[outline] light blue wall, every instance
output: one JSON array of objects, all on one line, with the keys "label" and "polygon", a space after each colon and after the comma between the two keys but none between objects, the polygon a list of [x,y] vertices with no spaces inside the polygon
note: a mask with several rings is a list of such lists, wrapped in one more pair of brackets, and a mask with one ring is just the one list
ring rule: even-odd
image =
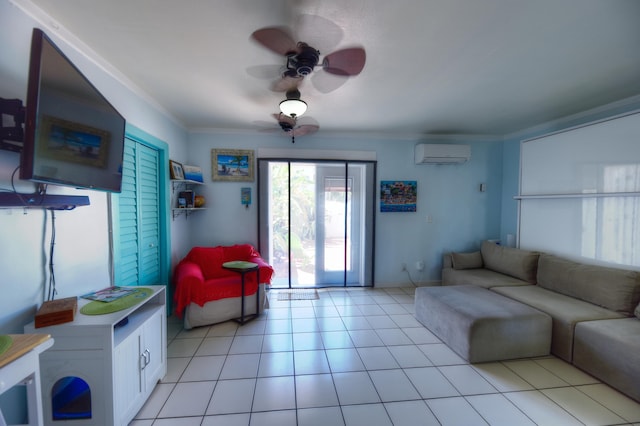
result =
[{"label": "light blue wall", "polygon": [[[470,250],[478,247],[483,239],[500,237],[503,158],[502,141],[479,141],[459,137],[445,141],[430,140],[429,143],[469,143],[472,148],[472,158],[468,163],[457,165],[414,165],[414,151],[415,144],[426,141],[359,137],[326,138],[320,133],[298,138],[294,146],[286,137],[274,136],[209,133],[192,133],[189,142],[189,163],[202,167],[206,184],[197,189],[207,198],[207,209],[185,218],[180,216],[176,221],[189,221],[192,245],[214,245],[246,242],[257,244],[257,182],[247,183],[211,182],[211,148],[250,149],[267,148],[304,150],[355,151],[375,151],[377,156],[377,187],[381,180],[416,180],[418,184],[418,196],[417,213],[376,213],[376,248],[375,269],[376,285],[385,286],[406,285],[410,281],[400,264],[407,263],[413,281],[422,283],[440,280],[441,254],[449,250]],[[252,187],[254,202],[248,210],[239,203],[241,187]],[[417,272],[415,264],[419,259],[427,265],[423,272]],[[479,192],[480,183],[486,183],[487,192]],[[427,223],[427,216],[432,216],[432,223]]]},{"label": "light blue wall", "polygon": [[[26,99],[28,65],[32,27],[41,27],[125,117],[128,122],[168,143],[173,154],[184,155],[187,134],[180,126],[110,75],[43,25],[35,21],[7,0],[0,1],[0,97]],[[25,324],[32,321],[36,308],[42,302],[47,281],[48,254],[51,231],[50,221],[42,210],[0,209],[0,333],[21,333]],[[58,297],[74,296],[109,285],[109,219],[106,193],[49,186],[49,192],[89,196],[91,205],[74,210],[55,213],[57,233],[54,259]],[[23,405],[23,398],[17,388],[0,397],[0,406],[10,424],[25,422],[24,411],[19,408]],[[0,150],[0,188],[10,191],[12,174],[19,163],[19,154]],[[32,192],[36,189],[33,183],[19,181],[16,176],[15,183],[17,191]],[[183,233],[177,233],[178,244],[186,245],[180,237]]]}]

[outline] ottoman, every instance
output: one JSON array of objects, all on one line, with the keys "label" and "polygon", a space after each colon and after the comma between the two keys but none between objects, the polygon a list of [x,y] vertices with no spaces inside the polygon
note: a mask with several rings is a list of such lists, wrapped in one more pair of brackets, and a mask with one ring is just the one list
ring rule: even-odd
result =
[{"label": "ottoman", "polygon": [[471,285],[463,286],[421,287],[415,290],[415,318],[459,355],[471,363],[485,362],[529,357],[544,356],[550,354],[552,321],[550,316],[526,305],[503,296],[484,288]]}]

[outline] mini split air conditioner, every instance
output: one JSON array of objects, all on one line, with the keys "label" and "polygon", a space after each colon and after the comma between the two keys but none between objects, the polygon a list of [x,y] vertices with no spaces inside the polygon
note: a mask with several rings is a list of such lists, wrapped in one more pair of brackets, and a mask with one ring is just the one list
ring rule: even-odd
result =
[{"label": "mini split air conditioner", "polygon": [[415,146],[415,164],[459,164],[468,161],[471,157],[470,145],[446,144],[419,144]]}]

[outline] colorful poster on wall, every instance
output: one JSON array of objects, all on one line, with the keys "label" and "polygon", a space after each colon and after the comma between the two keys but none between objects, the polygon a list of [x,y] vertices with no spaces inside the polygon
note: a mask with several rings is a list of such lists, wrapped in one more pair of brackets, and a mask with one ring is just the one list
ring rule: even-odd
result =
[{"label": "colorful poster on wall", "polygon": [[380,200],[380,212],[416,212],[417,196],[417,181],[381,181]]}]

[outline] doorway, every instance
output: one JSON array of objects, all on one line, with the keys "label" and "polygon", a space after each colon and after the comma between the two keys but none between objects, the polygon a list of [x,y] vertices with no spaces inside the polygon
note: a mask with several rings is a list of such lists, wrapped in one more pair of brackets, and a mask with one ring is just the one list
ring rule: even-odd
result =
[{"label": "doorway", "polygon": [[282,160],[260,159],[258,163],[259,221],[259,249],[276,271],[271,288],[302,288],[340,286],[373,286],[373,277],[375,174],[375,162],[362,162],[327,160]]}]

